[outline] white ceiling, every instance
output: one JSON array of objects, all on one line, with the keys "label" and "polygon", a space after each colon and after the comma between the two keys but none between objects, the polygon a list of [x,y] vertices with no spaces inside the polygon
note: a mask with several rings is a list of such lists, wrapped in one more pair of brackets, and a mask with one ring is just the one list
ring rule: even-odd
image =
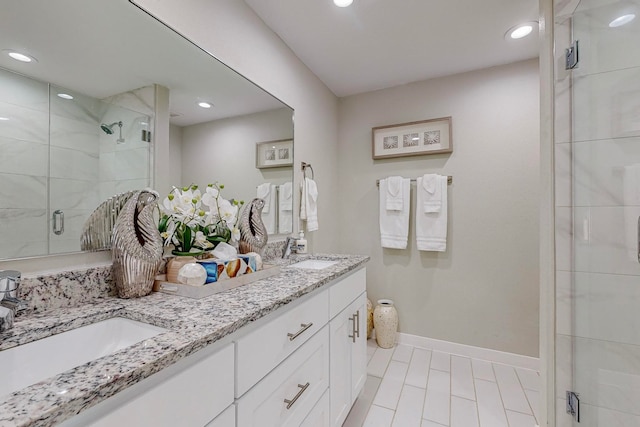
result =
[{"label": "white ceiling", "polygon": [[[153,84],[160,84],[170,88],[171,123],[181,126],[285,107],[282,103],[162,24],[126,0],[59,0],[53,1],[31,0],[0,0],[0,50],[13,49],[27,53],[37,58],[37,62],[27,64],[18,62],[0,52],[0,66],[33,78],[101,99]],[[198,101],[208,101],[214,104],[214,108],[204,109],[196,105]]]},{"label": "white ceiling", "polygon": [[517,24],[538,19],[538,0],[355,0],[349,8],[338,8],[329,0],[244,0],[262,19],[325,84],[338,96],[345,96],[432,78],[538,57],[537,29],[532,35],[520,40],[505,40],[504,35],[509,28]]}]

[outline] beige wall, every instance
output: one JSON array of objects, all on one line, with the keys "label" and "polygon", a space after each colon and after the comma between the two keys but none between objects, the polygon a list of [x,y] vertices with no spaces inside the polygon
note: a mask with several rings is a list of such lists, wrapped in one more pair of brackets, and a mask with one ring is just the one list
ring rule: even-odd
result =
[{"label": "beige wall", "polygon": [[[335,168],[337,161],[337,99],[327,88],[257,16],[242,0],[185,0],[178,2],[171,0],[135,0],[139,5],[243,75],[265,89],[295,110],[294,125],[294,184],[297,188],[301,179],[300,162],[304,161],[312,164],[319,189],[319,232],[308,233],[309,249],[314,252],[335,250],[337,237],[338,219],[334,213],[337,202],[338,183]],[[296,191],[296,204],[300,196]]]},{"label": "beige wall", "polygon": [[[421,82],[340,99],[339,118],[339,178],[341,187],[337,212],[340,219],[340,251],[367,254],[372,258],[368,266],[368,293],[373,302],[382,297],[395,300],[399,312],[401,332],[538,357],[538,304],[539,105],[538,100],[539,87],[537,59],[514,64]],[[449,188],[449,221],[448,250],[444,253],[416,251],[413,221],[410,226],[408,250],[381,249],[379,236],[377,179],[396,174],[414,178],[427,172],[453,176],[453,184]],[[371,155],[371,127],[445,116],[453,116],[454,152],[450,155],[434,155],[372,161]],[[412,207],[415,203],[415,185],[412,189]]]},{"label": "beige wall", "polygon": [[182,152],[182,185],[197,184],[203,186],[217,181],[225,185],[223,197],[250,202],[256,195],[256,186],[267,181],[278,185],[292,180],[291,167],[261,169],[255,168],[256,160],[255,156],[256,142],[269,141],[292,138],[292,111],[286,107],[275,110],[224,119],[183,127]]}]

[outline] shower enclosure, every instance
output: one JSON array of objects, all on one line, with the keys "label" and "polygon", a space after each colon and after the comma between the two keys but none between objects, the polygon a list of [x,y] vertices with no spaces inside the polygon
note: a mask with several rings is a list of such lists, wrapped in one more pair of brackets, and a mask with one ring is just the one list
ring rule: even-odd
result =
[{"label": "shower enclosure", "polygon": [[127,107],[128,92],[103,100],[20,75],[8,70],[0,69],[0,237],[0,259],[15,258],[80,251],[80,236],[84,222],[101,201],[117,193],[150,186],[151,143],[141,135],[149,135],[152,111],[135,111]]},{"label": "shower enclosure", "polygon": [[555,384],[547,388],[555,390],[555,420],[557,426],[640,427],[640,82],[640,1],[583,0],[579,1],[555,0],[554,5],[554,73],[555,243],[555,362]]}]

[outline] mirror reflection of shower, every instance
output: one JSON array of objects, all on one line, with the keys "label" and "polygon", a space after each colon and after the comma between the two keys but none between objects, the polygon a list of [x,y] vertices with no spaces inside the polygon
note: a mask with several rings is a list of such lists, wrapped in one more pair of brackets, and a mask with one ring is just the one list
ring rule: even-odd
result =
[{"label": "mirror reflection of shower", "polygon": [[108,125],[104,123],[100,124],[101,129],[108,135],[112,135],[115,131],[113,129],[115,125],[119,125],[119,138],[115,141],[120,144],[125,142],[125,141],[122,136],[122,132],[123,122],[121,121],[117,121],[119,122],[115,122]]}]

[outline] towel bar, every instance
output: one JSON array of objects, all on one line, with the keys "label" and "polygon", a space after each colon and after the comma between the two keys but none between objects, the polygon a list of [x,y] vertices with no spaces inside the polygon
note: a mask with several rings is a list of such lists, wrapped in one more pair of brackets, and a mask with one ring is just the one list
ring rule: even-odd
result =
[{"label": "towel bar", "polygon": [[[451,176],[447,176],[447,184],[450,185],[451,185],[453,181],[453,177]],[[415,183],[416,181],[416,179],[412,178],[410,180],[411,183]],[[376,186],[379,186],[380,181],[378,178],[376,181]]]}]

